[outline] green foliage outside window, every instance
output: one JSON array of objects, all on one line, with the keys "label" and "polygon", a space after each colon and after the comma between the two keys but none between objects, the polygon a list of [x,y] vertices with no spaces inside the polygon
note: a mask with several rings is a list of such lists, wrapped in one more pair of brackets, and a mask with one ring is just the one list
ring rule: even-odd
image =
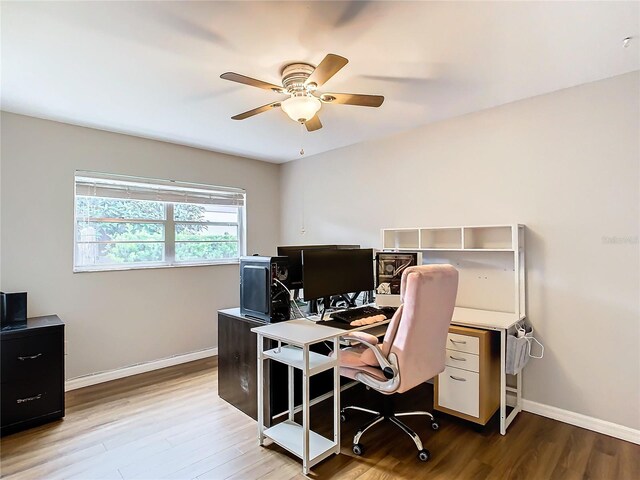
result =
[{"label": "green foliage outside window", "polygon": [[[125,200],[77,196],[76,201],[76,215],[78,219],[89,218],[100,218],[134,220],[140,219],[160,221],[156,223],[104,222],[79,221],[77,227],[78,240],[89,242],[115,242],[88,245],[80,243],[84,255],[100,258],[100,263],[144,263],[164,261],[164,229],[165,205],[161,202],[134,200]],[[220,234],[207,234],[207,224],[180,224],[178,228],[179,232],[179,240],[175,245],[176,261],[212,260],[238,257],[238,236],[227,232]],[[178,204],[175,217],[181,221],[200,222],[205,221],[205,206],[191,204]],[[96,250],[87,254],[88,248]],[[152,243],[134,243],[136,242],[154,242]]]}]

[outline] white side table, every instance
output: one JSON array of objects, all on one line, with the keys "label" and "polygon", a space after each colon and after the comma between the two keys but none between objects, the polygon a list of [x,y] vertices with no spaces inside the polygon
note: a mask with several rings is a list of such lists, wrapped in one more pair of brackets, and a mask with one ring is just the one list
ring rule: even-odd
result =
[{"label": "white side table", "polygon": [[[251,329],[257,336],[257,345],[258,363],[257,367],[258,385],[258,434],[259,444],[263,445],[266,436],[283,448],[302,459],[303,473],[307,475],[311,467],[334,453],[340,454],[340,413],[339,336],[346,334],[344,330],[315,324],[307,320],[300,319],[276,323]],[[288,419],[267,429],[264,428],[264,395],[262,387],[264,383],[263,363],[266,358],[288,365]],[[334,374],[334,387],[333,398],[334,402],[333,441],[326,438],[310,430],[310,417],[309,378],[314,375],[333,368]],[[294,421],[294,367],[302,370],[302,426]],[[324,341],[332,341],[335,356],[331,357],[309,351],[310,345]],[[264,338],[276,340],[279,345],[275,348],[264,351]]]}]

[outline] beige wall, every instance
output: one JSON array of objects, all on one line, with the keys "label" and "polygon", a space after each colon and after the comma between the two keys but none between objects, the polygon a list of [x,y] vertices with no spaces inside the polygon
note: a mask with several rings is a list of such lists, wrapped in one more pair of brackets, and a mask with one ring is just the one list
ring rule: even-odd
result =
[{"label": "beige wall", "polygon": [[[640,428],[640,406],[639,209],[639,158],[640,78],[636,72],[437,123],[388,138],[344,148],[282,166],[282,242],[287,243],[356,243],[379,248],[381,227],[500,224],[520,222],[527,225],[528,315],[546,349],[544,360],[532,360],[524,375],[524,398],[634,428]],[[605,237],[617,237],[620,243],[607,243]]]},{"label": "beige wall", "polygon": [[234,265],[72,274],[74,170],[80,169],[241,187],[247,189],[248,253],[274,251],[279,233],[279,173],[277,165],[170,144],[6,113],[2,113],[1,136],[1,217],[0,288],[10,291],[29,291],[29,316],[57,313],[66,323],[67,355],[67,378],[116,368],[217,346],[216,310],[238,305],[238,266]]}]

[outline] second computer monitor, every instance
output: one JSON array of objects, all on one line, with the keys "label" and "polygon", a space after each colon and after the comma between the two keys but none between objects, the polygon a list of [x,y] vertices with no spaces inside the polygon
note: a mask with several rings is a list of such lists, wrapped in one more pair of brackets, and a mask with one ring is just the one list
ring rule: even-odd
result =
[{"label": "second computer monitor", "polygon": [[328,249],[332,250],[341,249],[358,249],[360,245],[298,245],[296,246],[279,246],[277,249],[278,256],[285,256],[289,258],[289,268],[287,281],[285,283],[292,289],[298,289],[303,288],[302,257],[302,250],[324,250]]},{"label": "second computer monitor", "polygon": [[304,250],[302,256],[304,291],[304,299],[312,299],[325,298],[334,295],[374,290],[374,272],[373,249],[328,250]]}]

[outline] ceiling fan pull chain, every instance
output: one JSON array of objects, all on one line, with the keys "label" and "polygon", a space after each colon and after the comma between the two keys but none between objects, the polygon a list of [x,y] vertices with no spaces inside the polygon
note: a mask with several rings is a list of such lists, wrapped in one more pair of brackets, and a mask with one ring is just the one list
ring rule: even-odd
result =
[{"label": "ceiling fan pull chain", "polygon": [[299,122],[300,126],[300,144],[301,142],[300,156],[303,156],[304,154],[303,141],[304,137],[305,125],[303,122]]}]

